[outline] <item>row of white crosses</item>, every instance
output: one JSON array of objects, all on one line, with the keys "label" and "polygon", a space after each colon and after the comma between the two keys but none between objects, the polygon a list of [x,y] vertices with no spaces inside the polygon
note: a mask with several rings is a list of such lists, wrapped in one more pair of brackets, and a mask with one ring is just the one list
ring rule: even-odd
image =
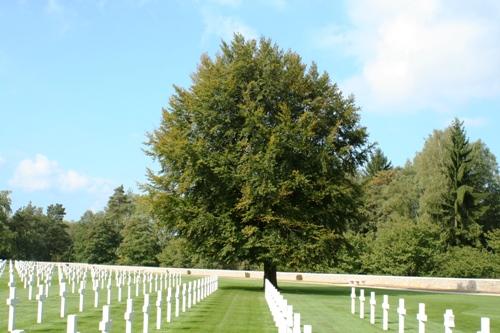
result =
[{"label": "row of white crosses", "polygon": [[[60,318],[67,317],[67,331],[72,333],[77,332],[77,319],[75,315],[67,315],[66,299],[70,288],[73,294],[78,285],[79,303],[79,311],[84,312],[84,298],[87,280],[90,275],[94,292],[94,307],[99,307],[99,290],[106,286],[107,292],[107,304],[103,306],[103,317],[99,324],[99,331],[108,333],[113,323],[110,316],[111,295],[113,276],[118,290],[117,296],[118,302],[122,302],[122,287],[127,284],[127,305],[124,317],[128,328],[127,332],[131,332],[133,316],[133,304],[131,287],[133,283],[136,289],[135,296],[138,296],[141,283],[144,303],[142,310],[144,318],[144,332],[148,332],[148,328],[150,308],[150,294],[154,292],[157,296],[156,306],[157,310],[156,328],[160,330],[162,319],[161,312],[163,291],[167,290],[167,322],[171,322],[171,309],[172,289],[175,288],[175,316],[179,317],[180,307],[179,299],[181,284],[181,276],[177,273],[172,274],[167,272],[146,272],[141,269],[134,270],[129,268],[102,266],[82,264],[64,264],[17,261],[9,261],[9,296],[6,301],[9,308],[8,327],[8,332],[17,332],[15,326],[15,310],[17,302],[14,274],[16,270],[28,293],[28,299],[32,300],[32,290],[35,286],[35,279],[38,292],[36,299],[38,307],[37,316],[37,323],[42,323],[43,317],[43,305],[49,294],[49,288],[51,284],[53,272],[57,269],[59,285],[60,309]],[[207,277],[192,282],[182,284],[182,312],[186,312],[186,303],[189,308],[218,289],[218,277]],[[6,265],[6,261],[0,261],[0,272]],[[189,298],[186,301],[186,290]]]},{"label": "row of white crosses", "polygon": [[[405,318],[407,313],[404,299],[400,298],[397,310],[398,318],[398,333],[404,333],[405,327]],[[425,333],[426,323],[428,319],[427,316],[424,303],[419,303],[419,311],[416,317],[418,324],[418,333]],[[389,321],[388,317],[390,308],[388,295],[383,295],[382,312],[382,329],[385,331],[389,330]],[[443,317],[445,322],[443,322],[445,333],[453,333],[453,329],[455,326],[455,318],[452,309],[447,309]],[[373,326],[375,322],[376,301],[375,292],[370,292],[370,298],[369,302],[370,306],[370,322]],[[358,300],[359,300],[359,317],[364,320],[365,312],[365,301],[366,301],[364,289],[360,289]],[[481,330],[476,333],[490,333],[490,319],[482,317],[481,320]],[[351,287],[351,313],[356,314],[356,287]]]},{"label": "row of white crosses", "polygon": [[300,313],[293,313],[293,306],[288,304],[286,299],[284,298],[270,281],[266,279],[265,282],[265,298],[274,320],[275,324],[278,329],[278,333],[312,333],[312,325],[303,325],[303,331],[301,331],[301,318]]},{"label": "row of white crosses", "polygon": [[[193,299],[189,298],[187,302],[188,308],[207,297],[218,289],[218,279],[215,275],[187,283],[190,291],[193,285]],[[142,309],[143,319],[143,333],[149,332],[149,320],[151,309],[151,305],[150,294],[146,293],[144,297]],[[124,314],[125,328],[125,333],[131,333],[134,319],[133,302],[133,298],[128,298],[127,303],[126,310]],[[163,318],[162,314],[163,298],[163,292],[161,288],[156,291],[156,329],[161,330]],[[108,305],[103,306],[103,318],[99,326],[100,332],[107,333],[110,331],[112,324]],[[167,287],[167,302],[166,319],[167,323],[171,323],[172,319],[172,286]],[[175,285],[175,317],[179,317],[180,311],[179,295],[180,285]],[[182,284],[183,291],[182,306],[182,312],[186,312],[186,299],[185,297],[186,283]]]}]

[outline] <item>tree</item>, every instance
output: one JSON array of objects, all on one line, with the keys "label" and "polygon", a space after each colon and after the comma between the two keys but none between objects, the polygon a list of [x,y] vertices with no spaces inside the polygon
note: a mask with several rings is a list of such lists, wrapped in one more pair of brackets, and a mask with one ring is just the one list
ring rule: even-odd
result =
[{"label": "tree", "polygon": [[134,214],[125,222],[125,226],[122,232],[122,241],[119,246],[117,252],[119,264],[145,266],[157,266],[158,264],[157,255],[159,251],[153,228],[153,222],[149,216],[144,214]]},{"label": "tree", "polygon": [[392,164],[384,154],[380,148],[376,148],[375,151],[370,154],[370,158],[365,168],[365,175],[370,178],[375,176],[378,172],[383,171],[392,170]]},{"label": "tree", "polygon": [[12,255],[12,249],[14,237],[14,233],[9,229],[8,221],[10,217],[11,211],[11,207],[10,192],[6,191],[0,191],[0,258],[10,258]]},{"label": "tree", "polygon": [[331,83],[327,73],[319,74],[315,64],[306,69],[298,54],[289,51],[285,52],[266,39],[245,41],[241,35],[236,35],[230,44],[223,42],[220,53],[213,59],[203,55],[190,89],[175,88],[175,94],[171,97],[168,110],[164,110],[161,126],[149,135],[149,154],[159,162],[161,168],[157,173],[149,171],[149,191],[158,218],[170,231],[191,242],[193,246],[210,257],[227,264],[244,261],[264,266],[264,276],[276,285],[276,271],[278,266],[296,267],[324,260],[338,246],[342,231],[347,223],[357,222],[359,189],[354,180],[354,173],[367,158],[366,130],[359,125],[359,114],[352,98],[345,98],[336,85]]},{"label": "tree", "polygon": [[13,259],[24,260],[38,260],[47,261],[51,259],[48,251],[47,234],[48,225],[47,224],[47,219],[43,212],[42,208],[34,206],[30,203],[26,206],[18,209],[9,220],[8,224],[11,231],[14,235],[12,254]]},{"label": "tree", "polygon": [[62,204],[56,204],[47,206],[47,228],[45,232],[46,238],[47,250],[51,261],[57,261],[68,260],[70,257],[70,251],[72,244],[72,240],[67,231],[68,226],[64,223],[65,209]]},{"label": "tree", "polygon": [[446,148],[448,155],[445,164],[445,174],[449,185],[450,191],[444,195],[443,206],[444,214],[442,217],[449,227],[451,227],[450,236],[454,243],[459,242],[459,238],[463,238],[463,231],[470,228],[473,223],[477,221],[481,213],[481,209],[477,204],[481,196],[474,187],[472,175],[472,148],[468,140],[462,122],[455,118],[450,127],[450,143]]},{"label": "tree", "polygon": [[120,187],[115,188],[113,193],[108,200],[106,211],[107,218],[114,224],[116,224],[119,231],[123,226],[125,218],[126,219],[133,213],[134,207],[131,196],[129,194],[125,193],[123,185],[118,186]]},{"label": "tree", "polygon": [[116,250],[120,243],[121,238],[114,225],[102,214],[95,214],[91,223],[86,231],[87,240],[86,241],[86,245],[83,249],[83,256],[86,262],[96,264],[115,264],[117,257]]}]

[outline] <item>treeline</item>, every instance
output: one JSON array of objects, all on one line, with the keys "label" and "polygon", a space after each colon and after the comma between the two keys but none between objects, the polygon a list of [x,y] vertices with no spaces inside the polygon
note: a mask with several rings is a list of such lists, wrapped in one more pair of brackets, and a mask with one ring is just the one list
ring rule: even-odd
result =
[{"label": "treeline", "polygon": [[394,168],[380,149],[376,149],[359,179],[362,190],[362,207],[360,223],[351,226],[345,234],[345,242],[333,261],[331,271],[376,274],[424,276],[473,277],[500,277],[500,182],[497,160],[483,141],[469,142],[463,124],[456,118],[448,129],[435,130],[427,139],[422,150],[403,167]]},{"label": "treeline", "polygon": [[[500,180],[496,158],[482,141],[469,142],[462,124],[456,119],[449,128],[434,131],[427,139],[422,150],[402,167],[393,167],[380,148],[373,149],[369,160],[353,181],[355,191],[359,191],[357,218],[349,223],[335,245],[336,249],[321,261],[308,265],[283,262],[281,270],[423,276],[481,277],[500,278]],[[219,268],[263,269],[245,262],[219,262],[206,256],[195,248],[188,238],[181,238],[173,231],[164,227],[151,206],[150,197],[127,193],[122,186],[115,189],[105,208],[99,212],[87,211],[77,223],[64,222],[65,210],[61,204],[50,205],[44,210],[29,204],[11,213],[9,192],[0,192],[0,257],[33,260],[70,261],[109,264]]]}]

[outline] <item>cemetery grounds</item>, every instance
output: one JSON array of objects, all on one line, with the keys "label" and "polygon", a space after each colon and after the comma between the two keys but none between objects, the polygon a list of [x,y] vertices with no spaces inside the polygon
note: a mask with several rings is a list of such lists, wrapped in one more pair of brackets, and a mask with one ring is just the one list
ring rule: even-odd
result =
[{"label": "cemetery grounds", "polygon": [[[446,309],[453,309],[455,316],[455,333],[476,332],[480,329],[480,317],[489,317],[491,321],[491,332],[500,332],[500,296],[447,293],[435,293],[398,290],[388,290],[365,288],[365,295],[369,295],[371,291],[375,291],[377,296],[376,325],[369,324],[369,304],[365,308],[365,319],[359,319],[357,302],[356,315],[350,313],[350,287],[313,284],[302,282],[280,282],[280,290],[283,295],[294,308],[294,312],[300,312],[303,324],[311,324],[314,333],[382,332],[381,321],[381,313],[382,295],[389,295],[390,308],[389,313],[389,331],[397,332],[397,314],[398,298],[405,298],[407,312],[405,332],[417,332],[416,316],[418,309],[418,303],[425,303],[428,319],[426,332],[443,332],[443,315]],[[160,330],[155,329],[156,308],[152,306],[149,324],[149,332],[216,332],[220,333],[239,332],[271,333],[277,332],[265,300],[261,280],[246,279],[220,278],[218,290],[177,318],[173,317],[171,324],[164,322]],[[29,332],[66,332],[66,319],[59,318],[59,304],[57,276],[54,278],[49,295],[44,305],[44,323],[36,324],[37,303],[35,299],[29,302],[27,292],[16,274],[17,296],[19,302],[16,308],[16,327]],[[72,293],[69,289],[68,296],[67,313],[78,315],[78,331],[82,333],[97,332],[102,315],[102,307],[107,292],[103,288],[100,292],[101,304],[97,309],[93,307],[94,294],[90,289],[85,295],[85,308],[83,313],[78,312],[78,292]],[[120,304],[116,298],[117,292],[114,286],[111,306],[112,332],[125,332],[124,314],[126,305],[125,297]],[[0,332],[7,332],[7,320],[8,274],[3,273],[0,279]],[[142,332],[142,292],[138,297],[134,297],[135,316],[133,332]],[[199,277],[183,275],[182,282],[192,281]],[[152,294],[152,304],[156,300]]]}]

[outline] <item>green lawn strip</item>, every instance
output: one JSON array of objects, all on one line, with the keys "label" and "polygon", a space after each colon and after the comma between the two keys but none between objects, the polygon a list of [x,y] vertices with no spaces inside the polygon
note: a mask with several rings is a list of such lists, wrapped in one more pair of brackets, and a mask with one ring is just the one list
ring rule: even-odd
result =
[{"label": "green lawn strip", "polygon": [[[484,296],[461,294],[452,294],[417,292],[412,291],[375,289],[365,288],[365,319],[359,319],[359,301],[356,302],[356,315],[350,315],[350,288],[327,285],[314,285],[302,283],[280,283],[280,290],[289,303],[294,306],[294,311],[301,313],[302,323],[313,325],[313,332],[318,333],[326,332],[339,333],[352,331],[357,332],[381,332],[382,311],[381,306],[384,294],[389,295],[390,308],[389,313],[390,324],[389,329],[397,332],[398,324],[397,308],[399,298],[404,298],[407,311],[405,332],[417,332],[417,324],[416,315],[418,311],[418,303],[425,303],[428,317],[427,332],[443,332],[443,316],[445,309],[452,308],[455,315],[456,333],[475,332],[480,329],[480,317],[490,317],[493,332],[500,329],[500,296]],[[370,291],[375,291],[377,302],[375,327],[369,323],[369,303]],[[359,287],[356,293],[359,297]]]}]

